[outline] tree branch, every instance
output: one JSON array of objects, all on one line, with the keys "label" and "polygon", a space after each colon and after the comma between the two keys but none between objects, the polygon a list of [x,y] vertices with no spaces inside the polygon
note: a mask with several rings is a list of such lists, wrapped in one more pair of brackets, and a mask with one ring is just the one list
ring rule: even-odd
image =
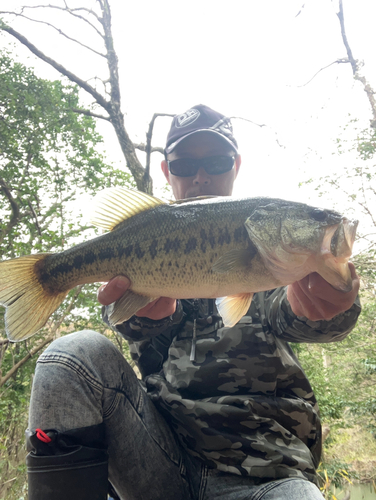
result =
[{"label": "tree branch", "polygon": [[42,236],[41,230],[39,224],[37,216],[32,205],[30,201],[28,201],[28,205],[32,213],[35,220],[35,224],[37,229],[37,231],[40,237]]},{"label": "tree branch", "polygon": [[138,159],[135,150],[134,146],[124,126],[124,118],[121,109],[121,102],[119,81],[117,56],[115,51],[114,46],[111,28],[111,15],[110,6],[108,0],[97,0],[101,6],[102,12],[102,24],[104,31],[104,37],[107,54],[108,65],[110,76],[109,78],[111,86],[110,99],[110,107],[106,109],[110,116],[111,122],[116,132],[120,146],[129,168],[135,180],[138,189],[147,193],[152,194],[152,179],[145,179],[145,170]]},{"label": "tree branch", "polygon": [[253,122],[253,121],[242,117],[234,116],[233,117],[229,117],[230,120],[234,119],[238,119],[246,121],[251,123],[261,128],[267,126],[264,124],[259,124],[255,122]]},{"label": "tree branch", "polygon": [[55,335],[57,331],[60,327],[65,318],[71,311],[74,307],[74,305],[75,301],[82,290],[83,286],[85,285],[80,285],[78,286],[77,286],[74,294],[72,297],[70,302],[64,311],[61,315],[60,319],[54,324],[54,329],[53,327],[54,335]]},{"label": "tree branch", "polygon": [[71,311],[74,306],[75,301],[82,289],[83,285],[76,287],[76,291],[71,300],[69,304],[66,308],[61,315],[60,319],[53,325],[53,329],[51,335],[45,339],[33,349],[23,358],[17,363],[7,372],[5,376],[0,378],[0,387],[4,385],[18,370],[22,366],[32,357],[41,350],[45,346],[49,343],[54,340],[57,331],[60,327],[65,318]]},{"label": "tree branch", "polygon": [[[86,22],[92,28],[97,32],[97,34],[103,37],[103,34],[86,18],[75,13],[75,11],[84,11],[93,16],[100,22],[99,16],[92,10],[84,8],[74,8],[72,9],[68,7],[67,2],[64,1],[66,7],[62,7],[50,4],[46,5],[27,6],[23,6],[21,12],[26,9],[32,9],[47,8],[60,10]],[[11,12],[9,13],[17,15],[17,13]]]},{"label": "tree branch", "polygon": [[72,111],[76,113],[81,114],[92,117],[105,120],[111,122],[110,117],[108,117],[91,112],[93,111],[83,109],[75,108],[71,108],[71,112]]},{"label": "tree branch", "polygon": [[354,58],[349,44],[347,38],[345,29],[343,8],[343,4],[342,0],[339,0],[339,11],[337,14],[340,23],[342,39],[346,49],[349,61],[350,61],[354,78],[361,82],[367,95],[371,108],[373,117],[370,124],[372,128],[376,128],[376,101],[374,96],[375,92],[367,81],[365,77],[361,76],[358,71],[360,67],[359,61]]},{"label": "tree branch", "polygon": [[[265,124],[259,124],[253,121],[242,117],[234,116],[229,118],[231,119],[229,120],[238,119],[243,120],[253,124],[261,128],[264,127],[269,127]],[[279,142],[277,132],[274,131],[274,133],[276,137],[276,141],[279,147],[285,148],[285,146],[284,146]]]},{"label": "tree branch", "polygon": [[77,84],[91,95],[97,102],[101,106],[108,112],[110,107],[110,103],[104,99],[102,95],[100,94],[92,87],[83,80],[71,72],[51,58],[47,56],[42,52],[27,39],[22,35],[9,26],[4,23],[0,21],[0,29],[7,32],[15,38],[17,39],[33,53],[38,57],[50,65],[54,68],[59,72]]},{"label": "tree branch", "polygon": [[[141,151],[146,152],[146,146],[144,143],[140,143],[138,144],[134,144],[135,149],[137,149]],[[151,147],[151,153],[156,152],[160,152],[158,153],[164,154],[164,148],[160,147]]]},{"label": "tree branch", "polygon": [[322,71],[328,68],[332,65],[337,63],[338,64],[344,63],[348,63],[350,62],[348,58],[345,58],[341,59],[337,59],[337,60],[322,68],[313,75],[313,77],[304,84],[296,87],[300,88],[303,87],[307,85]]},{"label": "tree branch", "polygon": [[345,46],[348,57],[349,62],[351,63],[352,69],[354,75],[355,77],[358,67],[358,61],[355,60],[352,53],[350,46],[349,46],[346,34],[344,22],[343,7],[343,5],[342,0],[339,0],[339,12],[337,13],[337,17],[338,17],[340,22],[342,39]]},{"label": "tree branch", "polygon": [[8,223],[4,230],[0,231],[0,245],[5,237],[18,222],[20,218],[20,209],[9,188],[5,181],[0,177],[0,191],[2,191],[9,202],[11,207],[11,212],[12,214]]},{"label": "tree branch", "polygon": [[12,14],[18,17],[21,17],[30,21],[47,25],[55,30],[61,35],[65,37],[69,40],[72,41],[89,50],[97,55],[102,56],[100,57],[106,58],[106,55],[101,53],[97,51],[91,47],[84,44],[78,40],[69,36],[60,29],[48,22],[31,18],[21,13],[10,12],[6,11],[0,11],[0,14]]},{"label": "tree branch", "polygon": [[[176,116],[172,114],[160,113],[154,113],[154,114],[150,123],[149,126],[146,136],[147,141],[145,150],[146,152],[146,160],[145,171],[144,176],[147,182],[150,177],[150,158],[152,150],[151,147],[151,143],[153,131],[154,123],[157,117],[164,116],[172,117]],[[164,155],[164,151],[162,148],[162,152]]]},{"label": "tree branch", "polygon": [[17,372],[20,367],[24,365],[27,361],[42,349],[49,343],[53,340],[54,340],[54,334],[49,336],[49,337],[45,339],[33,349],[23,358],[17,363],[7,372],[5,376],[0,378],[0,387],[1,387]]},{"label": "tree branch", "polygon": [[[64,2],[65,8],[60,7],[60,10],[72,12],[80,10],[94,15],[103,28],[103,38],[106,50],[106,56],[109,73],[109,80],[110,84],[109,95],[109,99],[99,93],[89,84],[43,53],[22,35],[9,26],[0,21],[0,28],[16,38],[32,52],[38,57],[49,64],[62,74],[78,85],[92,96],[96,101],[109,115],[108,119],[114,128],[116,134],[127,165],[134,179],[139,190],[151,194],[153,190],[151,175],[145,175],[145,169],[139,160],[137,156],[135,148],[124,125],[124,117],[121,108],[121,100],[118,69],[118,61],[114,46],[111,28],[111,13],[109,0],[95,0],[101,9],[101,17],[89,10],[81,9],[69,9],[67,1]],[[50,9],[59,7],[50,5]],[[109,93],[105,88],[105,94]]]}]

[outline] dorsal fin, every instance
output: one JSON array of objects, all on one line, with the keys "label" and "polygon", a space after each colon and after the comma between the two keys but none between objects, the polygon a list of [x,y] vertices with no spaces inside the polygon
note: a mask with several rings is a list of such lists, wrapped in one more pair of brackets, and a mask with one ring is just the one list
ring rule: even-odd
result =
[{"label": "dorsal fin", "polygon": [[110,231],[114,229],[123,221],[139,213],[151,209],[166,202],[142,192],[128,189],[123,187],[115,187],[106,189],[97,195],[93,201],[94,205],[94,209],[90,218],[90,222],[94,225]]}]

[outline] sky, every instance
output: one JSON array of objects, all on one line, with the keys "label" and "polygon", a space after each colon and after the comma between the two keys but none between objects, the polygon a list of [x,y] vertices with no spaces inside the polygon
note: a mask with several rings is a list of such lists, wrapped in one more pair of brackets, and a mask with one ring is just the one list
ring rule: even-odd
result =
[{"label": "sky", "polygon": [[[357,128],[367,127],[372,116],[368,101],[361,84],[354,80],[350,64],[330,64],[346,56],[337,16],[338,2],[329,0],[235,0],[231,2],[220,0],[191,0],[187,2],[172,0],[111,0],[114,45],[118,56],[123,109],[126,128],[134,142],[144,142],[149,122],[155,112],[179,114],[201,102],[231,117],[239,117],[232,120],[242,159],[242,166],[233,194],[237,196],[265,196],[278,197],[333,208],[337,203],[342,211],[348,208],[343,193],[333,190],[323,198],[318,198],[317,184],[320,176],[333,175],[356,162],[353,153],[338,155],[336,139],[355,137],[354,125],[348,122],[357,118]],[[40,49],[94,85],[100,85],[95,77],[107,78],[103,59],[68,41],[45,25],[5,17],[7,21],[26,36]],[[374,20],[376,16],[376,2],[372,0],[343,0],[347,36],[355,58],[365,61],[361,72],[376,90],[376,64],[374,38]],[[65,18],[60,13],[46,16],[45,9],[32,9],[29,15],[60,25],[65,31],[96,50],[103,50],[94,32]],[[108,159],[118,166],[125,165],[115,135],[109,123],[98,121],[98,129],[105,139],[104,147]],[[23,61],[34,66],[38,75],[47,78],[58,78],[57,72],[35,58],[17,42],[13,52]],[[151,170],[157,197],[166,183],[160,169],[161,154],[154,153]],[[158,118],[153,138],[153,146],[163,146],[170,124],[169,118]],[[45,2],[41,0],[0,0],[0,11],[10,10],[20,5],[59,4],[59,0]],[[94,6],[96,0],[70,0],[69,5]],[[9,35],[1,35],[0,46],[14,41]],[[309,185],[303,183],[309,179],[314,179]]]}]

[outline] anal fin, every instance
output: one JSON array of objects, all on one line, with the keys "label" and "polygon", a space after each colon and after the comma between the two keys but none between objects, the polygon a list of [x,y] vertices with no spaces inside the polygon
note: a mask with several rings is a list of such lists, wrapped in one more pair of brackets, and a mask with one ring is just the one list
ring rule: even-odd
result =
[{"label": "anal fin", "polygon": [[144,307],[155,299],[147,296],[140,295],[128,289],[122,296],[122,297],[115,302],[110,309],[108,318],[111,325],[114,325],[122,323],[130,318],[140,309]]},{"label": "anal fin", "polygon": [[216,298],[216,305],[226,327],[231,327],[235,325],[247,312],[251,304],[253,293],[243,293],[220,298]]}]

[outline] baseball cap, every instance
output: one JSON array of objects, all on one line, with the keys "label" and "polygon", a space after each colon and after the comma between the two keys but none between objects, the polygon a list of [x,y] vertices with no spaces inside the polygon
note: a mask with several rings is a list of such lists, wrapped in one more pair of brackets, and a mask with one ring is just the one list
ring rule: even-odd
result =
[{"label": "baseball cap", "polygon": [[233,131],[231,121],[229,118],[205,105],[199,104],[181,114],[177,115],[173,118],[172,124],[169,132],[167,138],[165,150],[165,155],[171,153],[176,146],[184,139],[189,136],[201,132],[209,132],[218,135],[228,142],[235,151],[238,152],[238,146],[237,142],[233,136]]}]

